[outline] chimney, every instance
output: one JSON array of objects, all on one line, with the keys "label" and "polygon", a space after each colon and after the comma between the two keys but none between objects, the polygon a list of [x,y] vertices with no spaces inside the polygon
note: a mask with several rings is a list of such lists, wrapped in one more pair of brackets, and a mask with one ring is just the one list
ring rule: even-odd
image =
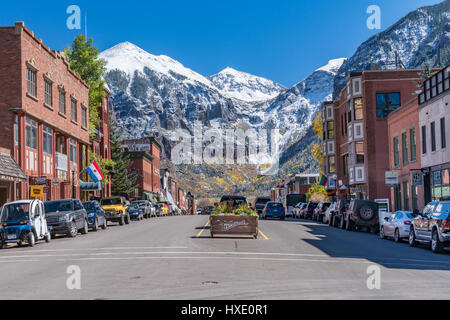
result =
[{"label": "chimney", "polygon": [[15,22],[15,33],[19,35],[21,35],[22,31],[25,26],[23,21],[18,21],[20,22]]}]

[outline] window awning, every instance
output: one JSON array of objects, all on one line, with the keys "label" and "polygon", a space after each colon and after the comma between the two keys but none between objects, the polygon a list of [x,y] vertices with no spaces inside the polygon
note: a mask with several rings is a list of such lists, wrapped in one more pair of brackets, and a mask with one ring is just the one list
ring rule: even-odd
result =
[{"label": "window awning", "polygon": [[10,154],[2,153],[0,151],[0,180],[13,181],[18,182],[27,180],[27,177],[20,167],[11,156]]}]

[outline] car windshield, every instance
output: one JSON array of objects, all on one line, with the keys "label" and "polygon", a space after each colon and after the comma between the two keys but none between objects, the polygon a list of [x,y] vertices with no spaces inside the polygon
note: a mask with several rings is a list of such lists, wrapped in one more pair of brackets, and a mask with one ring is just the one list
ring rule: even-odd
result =
[{"label": "car windshield", "polygon": [[83,202],[83,207],[87,210],[95,210],[96,208],[95,202],[85,202],[84,204]]},{"label": "car windshield", "polygon": [[18,203],[16,204],[11,204],[3,206],[3,208],[1,214],[1,222],[5,222],[8,223],[21,221],[28,220],[29,218],[29,204],[25,203]]},{"label": "car windshield", "polygon": [[270,203],[266,206],[274,208],[281,208],[282,206],[282,204],[280,203]]},{"label": "car windshield", "polygon": [[139,209],[140,208],[139,204],[132,204],[128,207],[131,209]]},{"label": "car windshield", "polygon": [[103,199],[101,200],[101,204],[102,206],[115,205],[120,205],[122,203],[120,198],[110,198],[108,199]]},{"label": "car windshield", "polygon": [[45,212],[58,212],[56,211],[62,212],[71,211],[72,209],[72,201],[68,200],[64,201],[59,201],[47,202],[44,204],[45,208]]},{"label": "car windshield", "polygon": [[140,201],[138,202],[133,202],[132,205],[137,205],[141,207],[147,206],[146,205],[145,201]]},{"label": "car windshield", "polygon": [[269,202],[271,200],[268,198],[258,198],[255,203],[257,204],[261,203],[262,204]]}]

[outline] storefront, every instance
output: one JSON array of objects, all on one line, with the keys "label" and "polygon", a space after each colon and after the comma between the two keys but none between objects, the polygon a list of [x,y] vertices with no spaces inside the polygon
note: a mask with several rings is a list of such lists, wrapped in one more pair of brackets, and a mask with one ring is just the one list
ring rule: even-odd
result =
[{"label": "storefront", "polygon": [[431,177],[430,182],[431,194],[432,200],[437,201],[445,200],[446,199],[450,199],[450,163],[449,163],[431,168]]},{"label": "storefront", "polygon": [[25,174],[22,170],[9,154],[0,150],[0,207],[5,203],[20,199],[20,182],[24,182],[28,179]]}]

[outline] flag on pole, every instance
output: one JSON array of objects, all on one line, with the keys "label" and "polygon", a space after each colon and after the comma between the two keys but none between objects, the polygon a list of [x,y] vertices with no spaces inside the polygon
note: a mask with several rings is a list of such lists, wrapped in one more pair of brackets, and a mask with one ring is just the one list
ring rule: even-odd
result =
[{"label": "flag on pole", "polygon": [[319,184],[325,187],[327,184],[328,180],[326,176],[322,174],[321,177]]},{"label": "flag on pole", "polygon": [[103,180],[104,178],[96,161],[94,159],[94,161],[90,166],[86,168],[87,173],[88,173],[94,182],[98,182]]}]

